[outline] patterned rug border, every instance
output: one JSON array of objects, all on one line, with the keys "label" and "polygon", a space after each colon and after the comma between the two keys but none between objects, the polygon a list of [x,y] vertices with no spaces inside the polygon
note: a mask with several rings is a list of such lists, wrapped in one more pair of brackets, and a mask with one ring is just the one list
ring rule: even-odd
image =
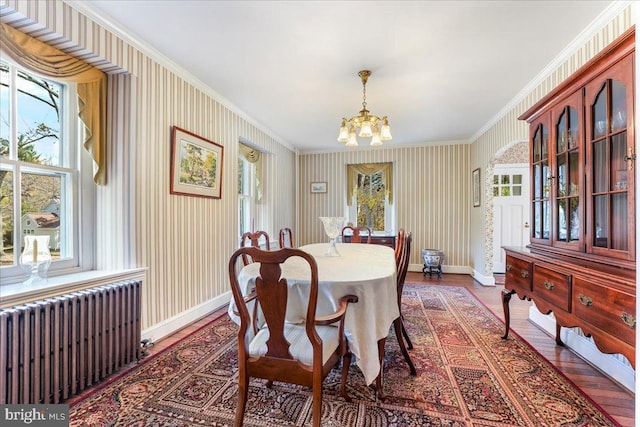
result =
[{"label": "patterned rug border", "polygon": [[[162,356],[193,336],[199,333],[227,315],[226,307],[228,307],[228,303],[215,309],[211,312],[215,317],[170,345],[156,353],[126,367],[120,372],[114,375],[103,383],[99,383],[89,390],[83,395],[69,399],[68,405],[72,408],[80,404],[124,377],[143,367],[147,364]],[[549,367],[560,376],[591,404],[606,418],[615,426],[622,426],[612,416],[597,403],[559,369],[537,350],[525,339],[519,334],[511,328],[509,333],[514,335],[523,343]],[[504,319],[482,301],[474,291],[464,286],[413,282],[406,282],[406,286],[462,289],[475,299],[483,308],[503,325],[505,325]],[[548,336],[546,332],[541,329],[541,332]],[[553,339],[550,335],[548,339]]]},{"label": "patterned rug border", "polygon": [[[586,393],[579,386],[552,363],[531,344],[511,327],[509,330],[509,334],[514,334],[549,366],[561,376],[595,407],[600,411],[616,426],[622,426],[615,419]],[[504,319],[482,301],[472,290],[465,288],[481,305],[504,325],[506,325]],[[555,339],[534,323],[530,322],[551,340]],[[405,285],[420,285],[422,283],[406,283]],[[575,353],[577,357],[588,363],[587,361],[583,359]],[[456,287],[451,285],[441,285],[443,286]],[[570,351],[573,352],[569,347],[565,347]],[[459,287],[465,287],[461,286],[456,286]]]}]

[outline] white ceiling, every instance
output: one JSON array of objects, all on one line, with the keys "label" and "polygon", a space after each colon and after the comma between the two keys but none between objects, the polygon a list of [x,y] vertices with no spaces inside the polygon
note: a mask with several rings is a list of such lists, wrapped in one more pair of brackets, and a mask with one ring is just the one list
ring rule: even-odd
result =
[{"label": "white ceiling", "polygon": [[[385,146],[402,146],[456,141],[467,142],[490,124],[503,109],[604,11],[614,8],[608,1],[219,1],[84,0],[68,2],[105,24],[111,23],[135,40],[160,52],[208,86],[270,133],[302,151],[338,151],[344,146],[336,140],[341,118],[357,115],[362,103],[362,86],[357,72],[369,68],[373,73],[367,85],[367,105],[372,114],[389,116],[393,137]],[[366,147],[369,142],[362,140],[359,145]]]}]

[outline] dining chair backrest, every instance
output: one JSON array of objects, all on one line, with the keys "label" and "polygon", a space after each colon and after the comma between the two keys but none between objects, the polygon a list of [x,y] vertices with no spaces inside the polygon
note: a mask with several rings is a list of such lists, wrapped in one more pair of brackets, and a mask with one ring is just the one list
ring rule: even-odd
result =
[{"label": "dining chair backrest", "polygon": [[[287,248],[271,251],[266,251],[253,247],[242,247],[235,251],[229,261],[229,275],[233,299],[240,321],[238,336],[238,403],[236,409],[235,426],[242,426],[247,398],[250,377],[268,379],[268,387],[273,380],[313,387],[313,404],[312,408],[313,426],[320,427],[322,396],[322,381],[344,355],[341,388],[344,397],[348,398],[345,387],[346,378],[351,360],[344,331],[344,318],[349,302],[357,302],[357,297],[352,295],[343,296],[338,302],[338,310],[332,314],[316,319],[316,311],[318,296],[318,268],[314,257],[302,250]],[[282,263],[293,257],[299,258],[309,267],[309,296],[305,308],[304,324],[286,322],[287,310],[292,308],[288,300],[288,280],[282,276]],[[244,295],[238,277],[238,259],[245,256],[252,258],[260,267],[254,286]],[[258,304],[264,320],[256,332],[254,319],[250,314]]]},{"label": "dining chair backrest", "polygon": [[280,229],[279,234],[279,246],[281,249],[284,248],[294,248],[292,233],[291,229],[287,227],[288,228],[284,228]]},{"label": "dining chair backrest", "polygon": [[[240,247],[252,247],[261,248],[260,238],[264,239],[263,240],[263,246],[266,250],[270,250],[270,239],[268,233],[262,230],[254,232],[245,232],[242,236],[240,244]],[[253,262],[249,255],[244,255],[242,258],[243,263],[245,266]]]},{"label": "dining chair backrest", "polygon": [[345,242],[345,236],[350,234],[347,232],[351,231],[350,243],[363,243],[363,235],[366,234],[367,238],[365,243],[371,243],[371,228],[364,226],[355,227],[348,225],[343,227],[341,235],[342,235],[342,242]]},{"label": "dining chair backrest", "polygon": [[403,290],[405,280],[407,275],[410,258],[411,250],[412,237],[412,233],[408,231],[405,235],[403,248],[400,261],[400,265],[397,272],[397,282],[398,300],[399,310],[401,307],[401,298]]},{"label": "dining chair backrest", "polygon": [[401,259],[402,251],[404,250],[405,240],[405,232],[404,228],[400,228],[396,238],[395,247],[395,254],[396,266],[398,270],[399,268]]}]

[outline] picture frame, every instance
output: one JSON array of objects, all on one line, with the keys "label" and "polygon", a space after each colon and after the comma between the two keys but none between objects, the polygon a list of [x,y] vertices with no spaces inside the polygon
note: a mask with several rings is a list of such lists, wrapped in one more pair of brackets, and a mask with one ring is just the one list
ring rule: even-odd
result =
[{"label": "picture frame", "polygon": [[326,193],[327,191],[327,182],[311,182],[310,187],[310,192],[313,193]]},{"label": "picture frame", "polygon": [[222,198],[223,146],[179,127],[173,125],[171,136],[170,190],[171,194],[220,199]]},{"label": "picture frame", "polygon": [[479,207],[481,203],[481,199],[480,192],[481,194],[480,177],[480,168],[478,168],[472,171],[472,191],[473,203],[473,207]]}]

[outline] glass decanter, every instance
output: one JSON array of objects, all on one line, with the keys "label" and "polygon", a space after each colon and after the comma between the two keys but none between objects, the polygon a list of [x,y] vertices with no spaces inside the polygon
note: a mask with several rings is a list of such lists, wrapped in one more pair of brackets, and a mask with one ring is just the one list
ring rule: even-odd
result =
[{"label": "glass decanter", "polygon": [[341,256],[336,247],[336,239],[338,235],[340,235],[343,225],[344,225],[345,217],[320,217],[324,227],[325,232],[330,239],[330,243],[328,253],[327,251],[326,256]]}]

